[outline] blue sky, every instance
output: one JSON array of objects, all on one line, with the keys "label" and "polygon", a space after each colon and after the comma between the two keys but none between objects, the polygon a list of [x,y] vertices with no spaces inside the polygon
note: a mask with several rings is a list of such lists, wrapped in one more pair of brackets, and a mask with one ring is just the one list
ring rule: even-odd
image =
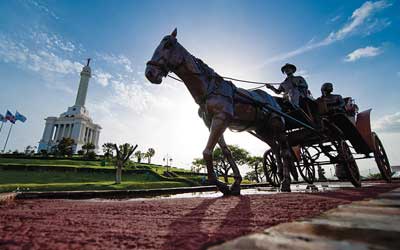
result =
[{"label": "blue sky", "polygon": [[[207,138],[207,130],[196,115],[196,105],[183,85],[168,79],[161,86],[151,85],[143,76],[145,63],[151,56],[160,39],[177,27],[179,42],[197,57],[201,58],[221,74],[252,80],[275,82],[284,80],[279,67],[288,61],[298,66],[298,74],[305,77],[314,95],[318,97],[321,84],[326,81],[333,82],[337,93],[355,98],[361,110],[373,108],[372,118],[374,127],[383,139],[392,164],[400,165],[400,157],[396,151],[400,144],[400,35],[400,2],[393,0],[371,1],[144,1],[63,1],[16,0],[12,1],[0,1],[0,110],[19,111],[28,117],[28,122],[15,126],[8,148],[21,150],[27,145],[37,145],[43,131],[45,117],[59,115],[74,103],[81,67],[87,57],[91,57],[93,76],[90,83],[87,106],[94,120],[103,127],[100,142],[125,142],[138,143],[142,151],[151,146],[156,149],[156,161],[160,162],[165,154],[172,155],[176,165],[188,165],[194,157],[200,156]],[[267,146],[246,134],[235,134],[227,132],[227,143],[239,144],[254,154],[261,155]],[[376,171],[373,162],[361,163],[364,171]],[[0,133],[0,147],[5,142],[5,130]],[[249,85],[238,84],[243,87],[253,87]]]}]

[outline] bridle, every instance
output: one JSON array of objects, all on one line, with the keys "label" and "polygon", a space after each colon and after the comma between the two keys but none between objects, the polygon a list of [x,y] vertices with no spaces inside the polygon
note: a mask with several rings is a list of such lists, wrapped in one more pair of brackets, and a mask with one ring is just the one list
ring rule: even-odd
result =
[{"label": "bridle", "polygon": [[[162,73],[164,77],[168,75],[169,71],[170,71],[167,65],[163,63],[161,63],[157,61],[149,60],[146,64],[148,67],[149,65],[152,66],[157,67]],[[162,58],[160,58],[160,61],[164,59]]]}]

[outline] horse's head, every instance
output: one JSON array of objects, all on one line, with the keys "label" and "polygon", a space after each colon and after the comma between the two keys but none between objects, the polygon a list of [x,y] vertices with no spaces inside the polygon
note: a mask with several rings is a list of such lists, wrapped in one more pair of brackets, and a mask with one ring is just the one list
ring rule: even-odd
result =
[{"label": "horse's head", "polygon": [[147,62],[145,73],[146,78],[152,83],[156,84],[160,84],[162,82],[162,78],[166,76],[170,72],[177,68],[183,62],[183,57],[182,53],[179,53],[178,46],[179,48],[176,36],[177,36],[177,31],[176,27],[171,34],[164,37],[156,49],[150,61]]}]

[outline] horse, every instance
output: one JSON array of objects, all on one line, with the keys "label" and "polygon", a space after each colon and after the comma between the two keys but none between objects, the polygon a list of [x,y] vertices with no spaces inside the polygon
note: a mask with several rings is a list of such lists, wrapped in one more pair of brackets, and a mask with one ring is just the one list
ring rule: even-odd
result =
[{"label": "horse", "polygon": [[[215,185],[225,195],[240,195],[240,185],[242,178],[239,170],[225,141],[223,134],[227,128],[238,131],[248,131],[269,145],[279,159],[279,175],[281,179],[281,185],[280,190],[284,192],[290,192],[290,181],[289,166],[291,159],[291,154],[285,131],[285,120],[278,115],[261,108],[260,103],[267,104],[279,109],[279,105],[271,95],[261,90],[248,91],[237,87],[231,82],[224,79],[205,63],[188,52],[177,40],[177,28],[171,34],[164,37],[155,50],[150,60],[146,63],[145,76],[152,84],[161,84],[163,79],[171,72],[177,75],[185,85],[199,107],[199,114],[210,131],[207,143],[203,153],[203,158],[206,164],[208,181],[209,185]],[[224,155],[232,167],[235,182],[230,186],[218,180],[214,170],[212,153],[217,143],[220,147]]]}]

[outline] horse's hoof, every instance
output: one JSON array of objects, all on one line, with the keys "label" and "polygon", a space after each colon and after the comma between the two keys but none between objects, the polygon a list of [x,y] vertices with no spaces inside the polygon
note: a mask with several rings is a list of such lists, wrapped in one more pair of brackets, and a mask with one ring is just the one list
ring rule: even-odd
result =
[{"label": "horse's hoof", "polygon": [[241,195],[240,190],[241,192],[240,188],[235,188],[237,189],[231,189],[230,191],[232,195],[236,196],[240,196]]},{"label": "horse's hoof", "polygon": [[281,192],[291,192],[291,190],[290,186],[281,186],[280,189]]},{"label": "horse's hoof", "polygon": [[231,190],[230,190],[228,185],[222,182],[218,181],[217,180],[216,185],[219,190],[220,191],[222,192],[224,196],[229,195],[231,195]]},{"label": "horse's hoof", "polygon": [[239,184],[235,183],[230,187],[231,194],[236,196],[240,195],[241,188],[240,186],[240,182]]}]

